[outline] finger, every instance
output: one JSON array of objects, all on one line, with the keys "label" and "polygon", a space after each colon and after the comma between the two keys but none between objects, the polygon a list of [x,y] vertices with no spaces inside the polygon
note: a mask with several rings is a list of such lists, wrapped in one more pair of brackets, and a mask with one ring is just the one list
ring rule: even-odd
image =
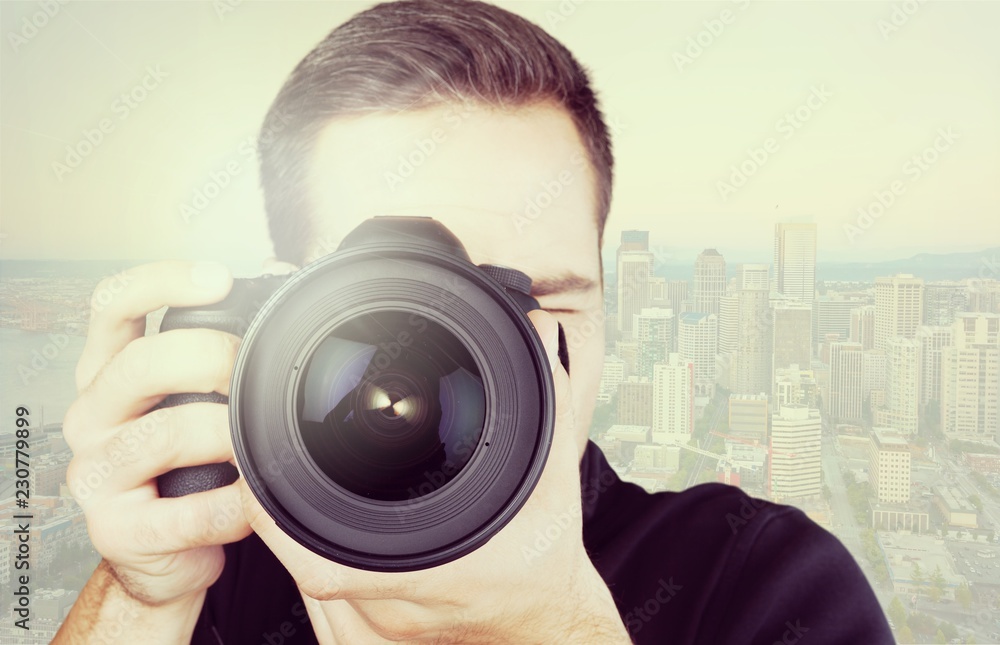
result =
[{"label": "finger", "polygon": [[[176,498],[146,499],[129,505],[128,512],[117,511],[113,521],[93,522],[88,528],[95,546],[100,545],[104,552],[129,552],[141,555],[161,555],[180,552],[199,547],[226,544],[240,540],[250,534],[251,529],[243,514],[238,485],[234,483],[223,487]],[[108,504],[123,504],[122,498],[118,497]]]},{"label": "finger", "polygon": [[183,307],[215,303],[224,298],[232,287],[232,275],[225,266],[214,262],[198,262],[166,261],[137,266],[105,279],[96,288],[91,300],[91,316],[86,344],[77,367],[76,378],[78,391],[84,389],[105,364],[131,341],[144,335],[146,315],[164,306]]},{"label": "finger", "polygon": [[228,420],[228,406],[224,404],[201,402],[156,410],[126,425],[110,438],[103,447],[102,454],[112,471],[101,491],[105,494],[111,494],[135,488],[174,468],[226,462],[234,459]]},{"label": "finger", "polygon": [[[80,433],[82,437],[71,437],[66,440],[91,441],[90,435],[102,428],[112,428],[141,415],[166,396],[173,393],[201,393],[216,392],[228,396],[229,382],[240,338],[222,331],[203,329],[179,329],[133,340],[107,364],[80,395],[67,412],[69,434]],[[94,436],[98,441],[107,437]]]}]

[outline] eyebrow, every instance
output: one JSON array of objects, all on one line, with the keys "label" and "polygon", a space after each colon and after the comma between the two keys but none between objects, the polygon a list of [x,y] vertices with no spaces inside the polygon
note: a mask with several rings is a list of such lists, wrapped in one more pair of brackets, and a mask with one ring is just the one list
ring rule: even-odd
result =
[{"label": "eyebrow", "polygon": [[544,278],[533,281],[531,292],[531,296],[538,297],[558,294],[571,293],[580,293],[590,291],[596,287],[597,283],[593,280],[577,274],[569,273],[553,278]]}]

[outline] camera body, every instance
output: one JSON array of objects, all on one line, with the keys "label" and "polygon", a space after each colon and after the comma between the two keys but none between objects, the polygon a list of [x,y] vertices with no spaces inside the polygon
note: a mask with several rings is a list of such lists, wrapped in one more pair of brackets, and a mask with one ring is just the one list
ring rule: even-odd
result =
[{"label": "camera body", "polygon": [[[436,220],[419,217],[376,217],[360,224],[335,251],[291,275],[235,280],[230,296],[215,305],[167,310],[159,329],[210,328],[244,337],[234,366],[229,399],[216,393],[170,395],[161,408],[199,401],[229,403],[231,434],[239,470],[227,463],[181,468],[159,476],[160,496],[175,497],[227,485],[241,474],[266,511],[290,536],[320,555],[353,567],[382,571],[403,571],[426,568],[453,560],[481,546],[517,513],[539,480],[552,438],[555,405],[551,371],[544,349],[526,314],[539,306],[530,293],[531,279],[523,273],[506,267],[472,264],[460,241]],[[559,358],[568,371],[568,355],[560,326]]]}]

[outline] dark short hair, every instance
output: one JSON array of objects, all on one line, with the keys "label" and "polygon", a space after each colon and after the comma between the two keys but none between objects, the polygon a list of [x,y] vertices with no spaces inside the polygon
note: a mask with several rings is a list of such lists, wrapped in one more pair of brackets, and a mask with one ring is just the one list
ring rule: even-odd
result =
[{"label": "dark short hair", "polygon": [[333,30],[295,67],[272,104],[258,138],[262,185],[271,236],[278,259],[299,263],[313,234],[306,184],[311,172],[308,163],[319,132],[335,117],[469,102],[492,106],[516,107],[549,101],[564,108],[575,123],[597,177],[597,226],[600,240],[610,205],[613,159],[608,130],[586,72],[565,47],[536,24],[496,6],[472,0],[404,0],[374,6]]}]

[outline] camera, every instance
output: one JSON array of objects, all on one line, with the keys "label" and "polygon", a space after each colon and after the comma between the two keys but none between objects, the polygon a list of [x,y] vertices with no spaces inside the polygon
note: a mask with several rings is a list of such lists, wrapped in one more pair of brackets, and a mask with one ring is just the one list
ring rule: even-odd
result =
[{"label": "camera", "polygon": [[[229,462],[177,469],[158,477],[160,496],[176,497],[233,483],[240,473],[264,509],[287,534],[322,557],[356,568],[377,571],[411,571],[445,564],[482,546],[518,513],[540,478],[552,439],[555,405],[551,368],[544,348],[526,314],[537,307],[528,275],[507,267],[473,264],[460,241],[437,220],[420,217],[373,217],[348,234],[336,251],[289,275],[235,280],[230,296],[213,306],[167,309],[159,332],[182,328],[212,328],[242,336],[227,398],[215,393],[170,395],[160,406],[167,407],[197,401],[228,402],[231,434],[239,472]],[[563,330],[559,327],[559,360],[569,369]]]}]

